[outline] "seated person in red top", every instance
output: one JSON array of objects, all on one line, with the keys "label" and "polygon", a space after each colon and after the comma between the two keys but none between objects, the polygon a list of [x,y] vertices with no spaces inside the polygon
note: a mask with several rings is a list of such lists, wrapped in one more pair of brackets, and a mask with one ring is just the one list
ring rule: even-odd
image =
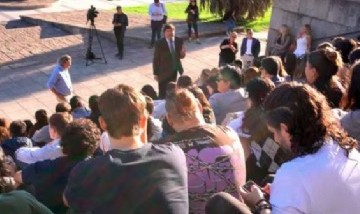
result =
[{"label": "seated person in red top", "polygon": [[36,194],[35,195],[37,199],[49,208],[55,213],[66,213],[67,209],[63,204],[62,195],[66,185],[70,172],[75,165],[93,155],[94,152],[98,145],[100,138],[100,131],[94,123],[88,119],[79,119],[68,124],[63,133],[60,144],[65,156],[52,160],[47,160],[28,165],[25,169],[16,173],[15,180],[18,184],[23,184],[34,185]]}]

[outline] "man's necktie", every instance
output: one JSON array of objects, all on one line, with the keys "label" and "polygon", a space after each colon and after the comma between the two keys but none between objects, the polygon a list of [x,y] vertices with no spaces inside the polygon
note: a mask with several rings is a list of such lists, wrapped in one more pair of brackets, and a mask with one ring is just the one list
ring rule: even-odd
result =
[{"label": "man's necktie", "polygon": [[169,39],[170,47],[170,51],[174,58],[175,55],[175,52],[174,43],[172,38]]}]

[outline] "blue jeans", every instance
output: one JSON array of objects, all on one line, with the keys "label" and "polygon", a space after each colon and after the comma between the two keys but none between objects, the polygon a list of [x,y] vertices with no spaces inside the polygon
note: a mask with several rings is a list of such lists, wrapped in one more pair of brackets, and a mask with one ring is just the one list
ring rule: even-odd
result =
[{"label": "blue jeans", "polygon": [[232,19],[227,19],[229,20],[225,20],[224,22],[226,26],[226,30],[228,33],[232,31],[235,27],[236,25],[235,21]]}]

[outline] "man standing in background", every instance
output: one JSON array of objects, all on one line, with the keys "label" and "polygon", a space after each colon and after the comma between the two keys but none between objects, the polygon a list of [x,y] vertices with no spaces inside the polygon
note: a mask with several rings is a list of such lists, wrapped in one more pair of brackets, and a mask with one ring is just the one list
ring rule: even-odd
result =
[{"label": "man standing in background", "polygon": [[63,56],[59,58],[58,63],[53,70],[51,74],[47,83],[47,87],[54,93],[56,97],[58,102],[69,102],[71,97],[73,93],[73,89],[70,75],[68,69],[70,68],[71,64],[71,57],[68,55],[63,55]]},{"label": "man standing in background", "polygon": [[159,40],[161,35],[161,30],[164,23],[164,16],[168,15],[164,4],[159,2],[159,0],[154,0],[154,3],[150,4],[148,12],[150,16],[151,20],[151,28],[152,32],[151,39],[150,47],[148,48],[153,48],[153,47],[155,43],[155,38],[156,36],[158,41]]},{"label": "man standing in background", "polygon": [[175,26],[171,24],[166,24],[163,29],[164,33],[164,37],[156,43],[154,54],[153,63],[153,72],[155,80],[158,81],[159,87],[159,99],[165,99],[167,85],[169,82],[176,81],[178,71],[181,76],[184,71],[181,63],[181,59],[185,58],[186,52],[182,38],[175,37]]},{"label": "man standing in background", "polygon": [[122,12],[122,7],[120,6],[118,6],[116,7],[117,13],[114,14],[113,20],[112,22],[114,26],[114,31],[117,43],[118,53],[115,55],[120,58],[118,59],[123,59],[124,45],[124,36],[126,28],[128,25],[128,19],[127,15]]},{"label": "man standing in background", "polygon": [[251,29],[247,29],[246,32],[247,33],[245,38],[244,38],[242,42],[241,49],[240,53],[243,64],[243,66],[244,70],[245,70],[251,66],[253,65],[254,59],[258,58],[258,56],[260,52],[260,43],[258,39],[254,38],[253,37],[253,30]]}]

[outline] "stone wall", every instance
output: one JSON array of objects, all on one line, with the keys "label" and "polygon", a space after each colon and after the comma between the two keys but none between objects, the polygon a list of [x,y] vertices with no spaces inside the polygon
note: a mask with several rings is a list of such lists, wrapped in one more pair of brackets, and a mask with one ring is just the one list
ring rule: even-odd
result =
[{"label": "stone wall", "polygon": [[283,24],[287,24],[290,28],[293,35],[297,35],[298,29],[305,24],[310,24],[312,28],[313,43],[313,48],[321,42],[326,41],[336,35],[343,34],[347,37],[356,37],[360,35],[360,0],[274,0],[274,2],[271,20],[268,38],[269,44],[274,41],[277,34],[277,29]]}]

